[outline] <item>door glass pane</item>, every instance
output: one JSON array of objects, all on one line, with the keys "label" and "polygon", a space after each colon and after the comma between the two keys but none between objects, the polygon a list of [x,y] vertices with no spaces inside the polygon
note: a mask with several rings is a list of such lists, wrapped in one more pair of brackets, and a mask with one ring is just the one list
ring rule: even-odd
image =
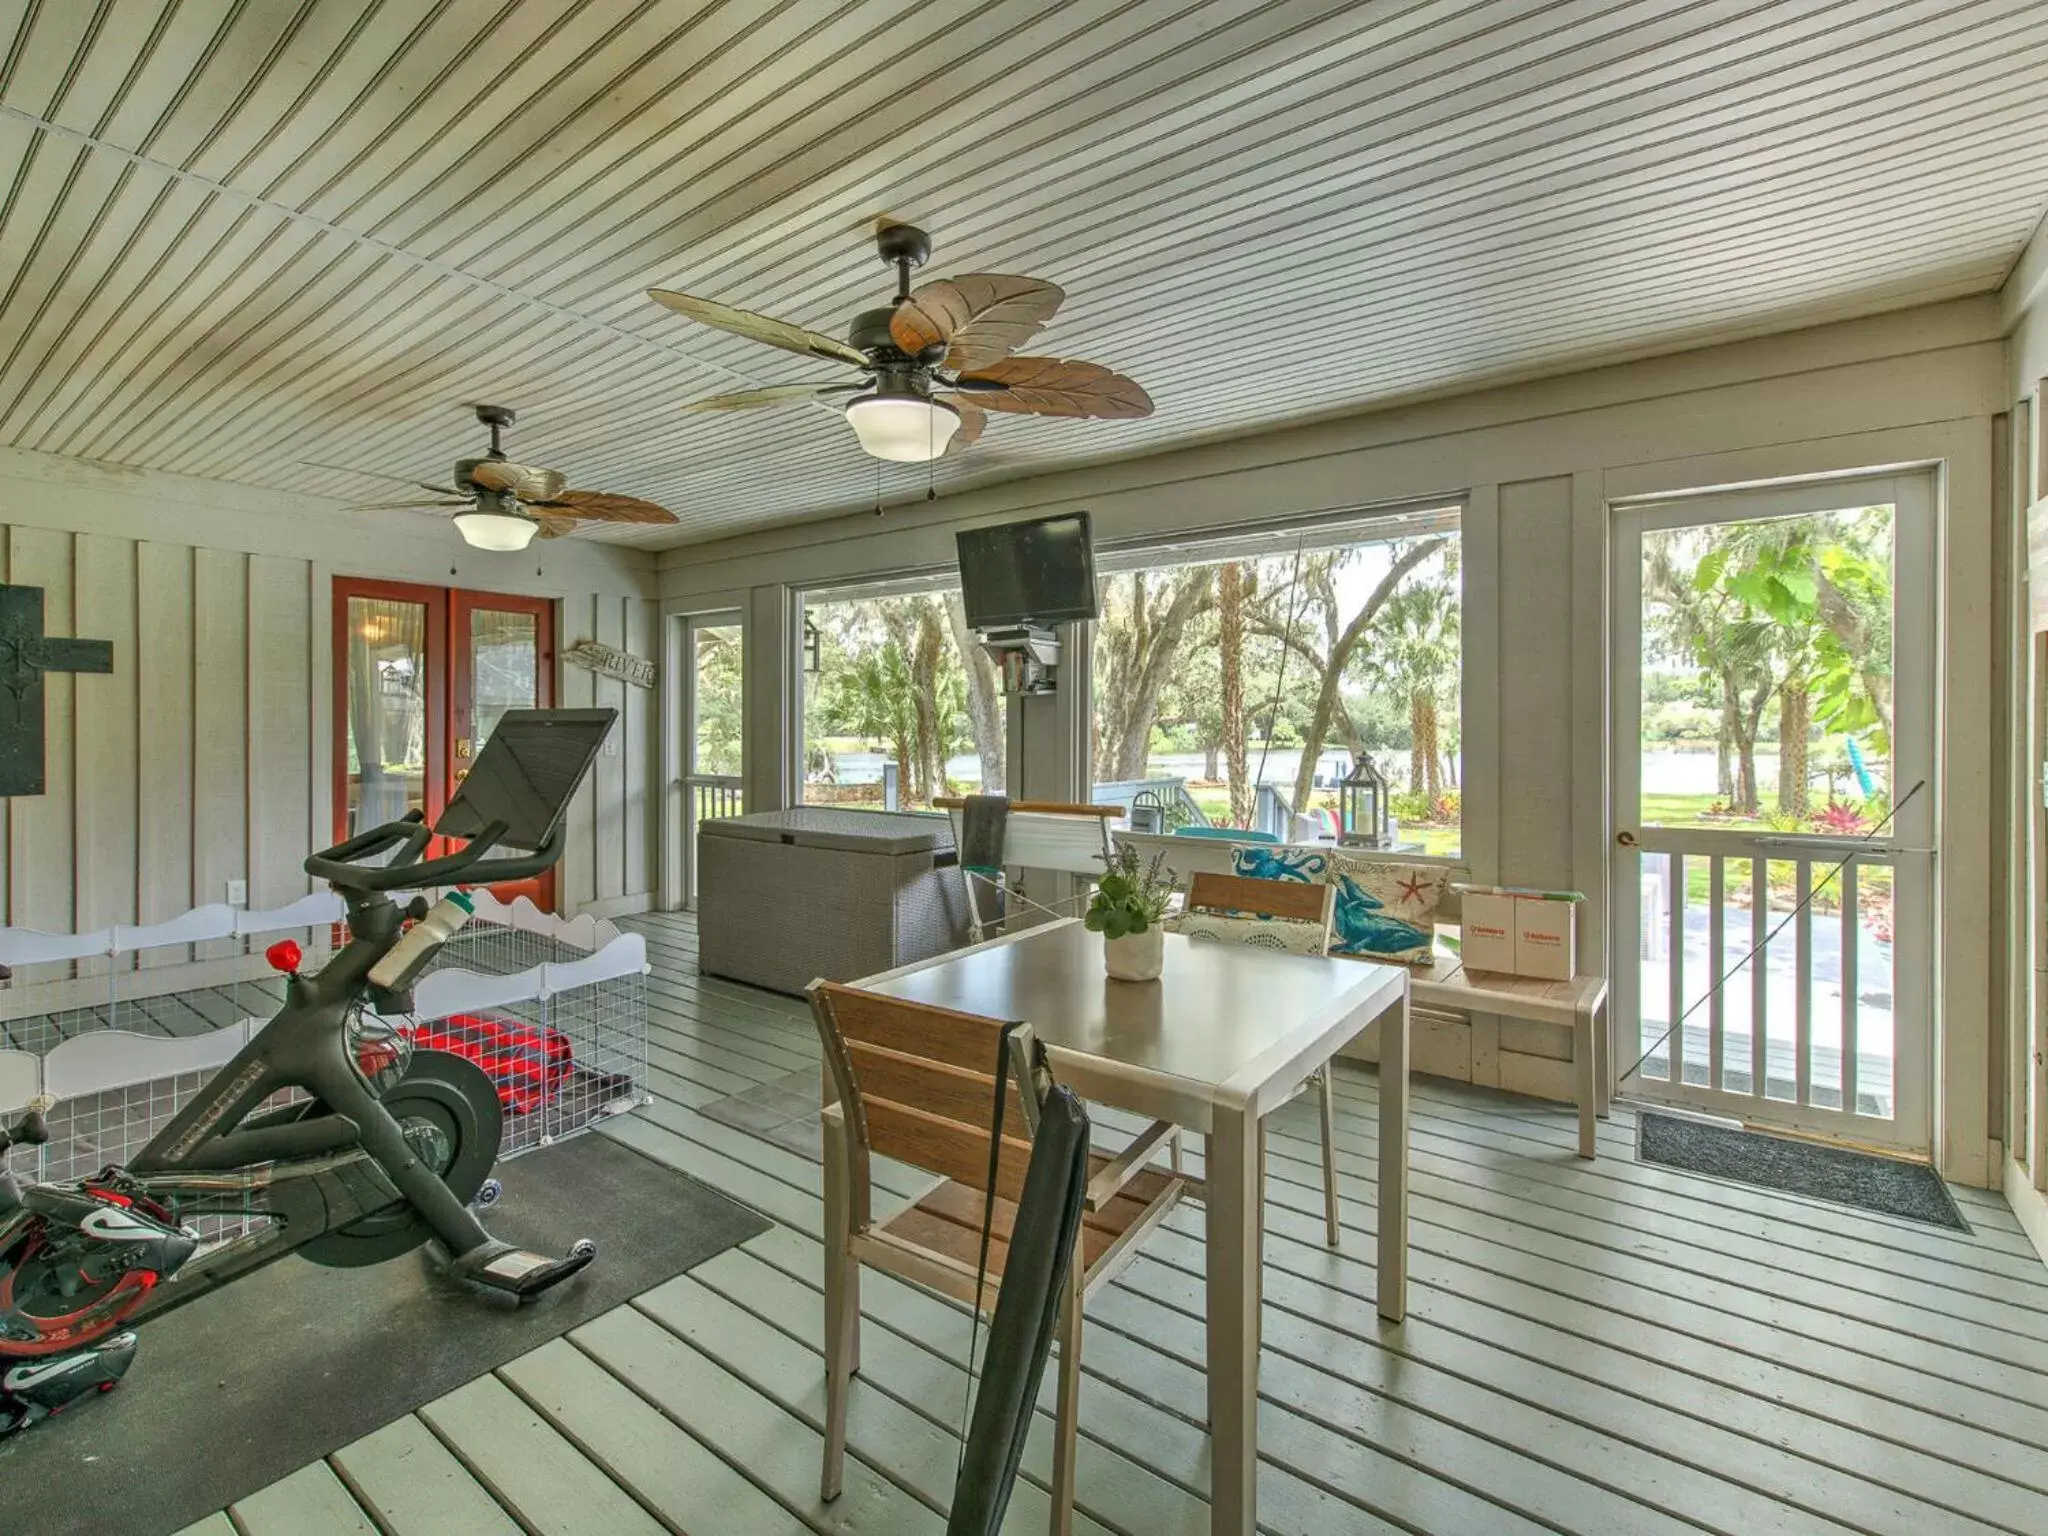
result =
[{"label": "door glass pane", "polygon": [[473,753],[479,752],[509,709],[537,707],[538,666],[537,618],[529,613],[474,609],[470,614],[471,650]]},{"label": "door glass pane", "polygon": [[347,707],[347,808],[350,834],[399,818],[408,810],[425,808],[426,710],[426,608],[421,604],[377,598],[348,598]]},{"label": "door glass pane", "polygon": [[1888,504],[1814,514],[1646,531],[1642,542],[1643,609],[1639,820],[1642,825],[1855,836],[1883,817],[1888,808],[1892,771],[1892,662],[1893,511]]}]

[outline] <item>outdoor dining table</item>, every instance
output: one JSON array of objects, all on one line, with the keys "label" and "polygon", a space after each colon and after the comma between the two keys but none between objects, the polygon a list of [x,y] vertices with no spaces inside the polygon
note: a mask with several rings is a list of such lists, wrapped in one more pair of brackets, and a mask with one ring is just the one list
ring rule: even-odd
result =
[{"label": "outdoor dining table", "polygon": [[1207,1367],[1213,1533],[1246,1536],[1255,1530],[1261,1226],[1260,1123],[1377,1018],[1384,1018],[1380,1035],[1377,1300],[1379,1314],[1396,1323],[1404,1316],[1407,1234],[1409,976],[1402,967],[1197,942],[1168,933],[1162,975],[1152,983],[1108,979],[1101,938],[1069,918],[866,978],[855,985],[900,998],[1032,1025],[1057,1079],[1089,1101],[1175,1124],[1206,1136]]}]

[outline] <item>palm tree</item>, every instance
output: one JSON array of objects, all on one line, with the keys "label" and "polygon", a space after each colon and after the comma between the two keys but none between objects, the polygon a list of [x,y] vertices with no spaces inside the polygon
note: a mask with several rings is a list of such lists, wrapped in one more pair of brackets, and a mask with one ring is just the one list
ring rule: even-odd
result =
[{"label": "palm tree", "polygon": [[911,670],[900,645],[893,639],[861,656],[833,680],[831,715],[838,726],[850,734],[887,744],[896,764],[900,789],[905,795],[912,791],[918,720]]},{"label": "palm tree", "polygon": [[1460,614],[1456,584],[1448,575],[1404,588],[1388,601],[1374,626],[1364,662],[1369,675],[1407,704],[1411,729],[1411,789],[1433,802],[1444,786],[1439,736],[1439,708],[1460,677]]},{"label": "palm tree", "polygon": [[[1654,614],[1661,643],[1715,678],[1721,700],[1716,741],[1721,795],[1738,814],[1755,816],[1760,809],[1755,760],[1756,740],[1763,712],[1778,684],[1772,664],[1773,629],[1720,579],[1727,554],[1717,546],[1703,549],[1699,530],[1687,529],[1645,541],[1643,582],[1646,613]],[[1718,541],[1720,530],[1713,530],[1709,538]]]}]

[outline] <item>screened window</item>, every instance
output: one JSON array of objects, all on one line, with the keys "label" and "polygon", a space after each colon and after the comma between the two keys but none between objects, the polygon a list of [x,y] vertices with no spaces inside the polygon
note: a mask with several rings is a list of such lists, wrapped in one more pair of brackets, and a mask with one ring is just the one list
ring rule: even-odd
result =
[{"label": "screened window", "polygon": [[938,795],[1004,790],[1006,703],[996,671],[967,628],[957,586],[912,582],[853,592],[806,594],[803,637],[804,803],[898,810],[927,810]]},{"label": "screened window", "polygon": [[1098,554],[1102,615],[1095,628],[1093,722],[1094,798],[1128,803],[1149,794],[1172,825],[1207,824],[1293,835],[1297,813],[1337,816],[1338,784],[1365,755],[1388,780],[1400,848],[1455,857],[1460,851],[1461,590],[1457,510],[1438,508]]}]

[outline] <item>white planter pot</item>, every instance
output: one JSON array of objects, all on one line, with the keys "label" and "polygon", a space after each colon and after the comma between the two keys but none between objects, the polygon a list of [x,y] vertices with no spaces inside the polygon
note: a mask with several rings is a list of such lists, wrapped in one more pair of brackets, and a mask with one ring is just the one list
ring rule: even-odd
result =
[{"label": "white planter pot", "polygon": [[1155,922],[1141,933],[1115,939],[1105,938],[1104,945],[1107,974],[1110,978],[1122,981],[1143,982],[1158,980],[1163,967],[1164,929]]}]

